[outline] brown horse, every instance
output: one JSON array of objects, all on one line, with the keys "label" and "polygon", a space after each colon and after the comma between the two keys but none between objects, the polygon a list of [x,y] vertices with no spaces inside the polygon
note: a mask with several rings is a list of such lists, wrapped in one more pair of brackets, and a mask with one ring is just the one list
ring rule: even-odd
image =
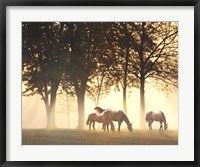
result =
[{"label": "brown horse", "polygon": [[88,117],[87,122],[86,120],[86,125],[89,125],[89,130],[91,130],[91,124],[93,128],[94,131],[95,129],[95,122],[102,123],[103,123],[102,129],[105,131],[107,126],[107,131],[109,131],[108,127],[110,123],[111,127],[111,130],[114,131],[114,126],[113,122],[105,119],[105,115],[99,115],[95,113],[91,113],[93,114],[89,114]]},{"label": "brown horse", "polygon": [[168,126],[168,123],[166,123],[166,118],[163,112],[153,113],[155,112],[151,111],[147,113],[146,116],[146,122],[148,122],[149,130],[152,130],[152,124],[154,121],[158,121],[160,123],[160,127],[159,130],[163,130],[163,128],[162,124],[164,123],[164,130],[167,130]]},{"label": "brown horse", "polygon": [[110,109],[103,109],[99,107],[95,107],[95,110],[99,113],[105,113],[103,114],[105,117],[106,121],[117,121],[118,123],[118,131],[120,131],[121,124],[124,120],[127,125],[128,130],[131,132],[133,131],[132,126],[132,122],[131,124],[128,118],[124,112],[120,110],[116,111],[114,111]]}]

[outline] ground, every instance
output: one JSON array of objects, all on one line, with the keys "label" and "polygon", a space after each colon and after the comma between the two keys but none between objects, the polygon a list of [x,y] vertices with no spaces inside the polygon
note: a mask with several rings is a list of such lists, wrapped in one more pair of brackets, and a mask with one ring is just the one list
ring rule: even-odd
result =
[{"label": "ground", "polygon": [[123,130],[120,132],[103,132],[99,130],[94,131],[82,130],[68,130],[70,129],[63,130],[59,129],[57,130],[53,130],[35,129],[33,130],[23,130],[22,133],[22,144],[25,145],[177,145],[178,143],[178,131],[173,130],[161,131],[155,130],[151,131],[147,130],[134,130],[133,132],[129,132],[125,130]]}]

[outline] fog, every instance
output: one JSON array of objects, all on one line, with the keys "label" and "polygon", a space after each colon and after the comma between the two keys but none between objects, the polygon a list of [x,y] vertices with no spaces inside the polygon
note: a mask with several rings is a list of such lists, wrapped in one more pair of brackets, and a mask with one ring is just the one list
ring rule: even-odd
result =
[{"label": "fog", "polygon": [[[168,94],[164,92],[161,92],[152,87],[148,89],[146,86],[145,97],[145,112],[152,111],[157,112],[162,110],[165,114],[169,128],[170,129],[178,129],[178,93],[172,93]],[[39,95],[36,95],[28,97],[22,96],[22,128],[26,129],[30,129],[45,128],[47,123],[46,114],[44,103]],[[68,98],[67,100],[66,95],[57,95],[56,112],[56,127],[61,128],[73,129],[77,127],[77,114],[78,116],[76,99]],[[139,128],[140,122],[140,96],[139,89],[132,89],[130,94],[128,92],[127,99],[127,114],[129,119],[133,124],[133,128]],[[122,96],[122,92],[116,92],[112,91],[109,95],[101,99],[99,106],[105,109],[110,108],[118,110],[123,110]],[[94,102],[86,97],[85,100],[85,121],[89,113],[95,112],[94,107],[95,107]],[[159,128],[159,123],[154,121],[153,125],[153,129]],[[126,128],[125,123],[122,123],[122,130],[125,126]],[[97,123],[96,126],[98,128],[102,127]],[[117,126],[116,121],[114,124],[116,128]],[[85,129],[88,128],[85,124]]]}]

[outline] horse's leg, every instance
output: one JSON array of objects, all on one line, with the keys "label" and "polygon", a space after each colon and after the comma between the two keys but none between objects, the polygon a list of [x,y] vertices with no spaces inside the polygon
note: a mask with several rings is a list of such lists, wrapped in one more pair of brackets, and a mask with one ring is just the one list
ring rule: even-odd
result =
[{"label": "horse's leg", "polygon": [[91,130],[91,126],[92,122],[90,120],[89,125],[89,132]]},{"label": "horse's leg", "polygon": [[149,130],[152,130],[151,126],[151,122],[149,120]]},{"label": "horse's leg", "polygon": [[149,120],[148,125],[150,131],[151,129],[151,125]]},{"label": "horse's leg", "polygon": [[160,131],[162,131],[162,123],[160,126]]},{"label": "horse's leg", "polygon": [[93,128],[95,132],[95,121],[93,121]]},{"label": "horse's leg", "polygon": [[106,120],[105,123],[104,127],[105,125],[104,129],[105,127],[105,132],[106,130],[109,131],[109,125],[110,121],[108,120]]},{"label": "horse's leg", "polygon": [[118,122],[118,131],[120,132],[121,123],[123,122],[119,121]]},{"label": "horse's leg", "polygon": [[159,131],[163,130],[162,122],[160,122],[160,127]]},{"label": "horse's leg", "polygon": [[105,132],[107,128],[107,132],[108,130],[108,122],[106,120],[103,124],[103,131]]},{"label": "horse's leg", "polygon": [[102,124],[102,129],[104,132],[104,128],[105,124],[103,122]]},{"label": "horse's leg", "polygon": [[109,131],[109,123],[106,124],[107,131]]},{"label": "horse's leg", "polygon": [[153,120],[150,120],[150,130],[152,130],[152,126]]},{"label": "horse's leg", "polygon": [[111,131],[113,131],[114,133],[115,129],[115,128],[112,120],[111,119],[108,125],[110,124],[111,126]]}]

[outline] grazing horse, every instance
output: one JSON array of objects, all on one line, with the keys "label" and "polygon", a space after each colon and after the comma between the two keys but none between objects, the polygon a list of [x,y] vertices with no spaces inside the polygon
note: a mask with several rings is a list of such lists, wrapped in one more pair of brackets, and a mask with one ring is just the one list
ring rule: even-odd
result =
[{"label": "grazing horse", "polygon": [[114,131],[114,125],[112,121],[108,121],[106,120],[104,115],[99,115],[95,113],[91,113],[93,114],[89,114],[88,117],[87,122],[86,120],[86,125],[89,125],[89,130],[91,130],[91,124],[93,128],[95,131],[95,122],[102,123],[103,123],[103,126],[102,128],[105,132],[107,126],[107,131],[109,131],[108,127],[109,123],[111,126],[111,130]]},{"label": "grazing horse", "polygon": [[121,124],[124,120],[127,125],[128,130],[131,132],[133,131],[132,126],[132,122],[131,124],[128,118],[124,112],[120,110],[116,111],[114,111],[110,109],[103,109],[99,107],[95,107],[95,110],[99,113],[105,113],[103,114],[105,117],[106,121],[117,121],[118,123],[118,131],[120,131]]},{"label": "grazing horse", "polygon": [[162,125],[164,122],[164,130],[167,130],[168,126],[168,123],[166,123],[166,118],[163,112],[159,111],[158,113],[153,113],[155,112],[151,111],[147,113],[146,116],[146,122],[148,122],[149,130],[152,130],[152,124],[155,120],[156,121],[160,123],[160,127],[159,130],[163,130],[163,125]]}]

